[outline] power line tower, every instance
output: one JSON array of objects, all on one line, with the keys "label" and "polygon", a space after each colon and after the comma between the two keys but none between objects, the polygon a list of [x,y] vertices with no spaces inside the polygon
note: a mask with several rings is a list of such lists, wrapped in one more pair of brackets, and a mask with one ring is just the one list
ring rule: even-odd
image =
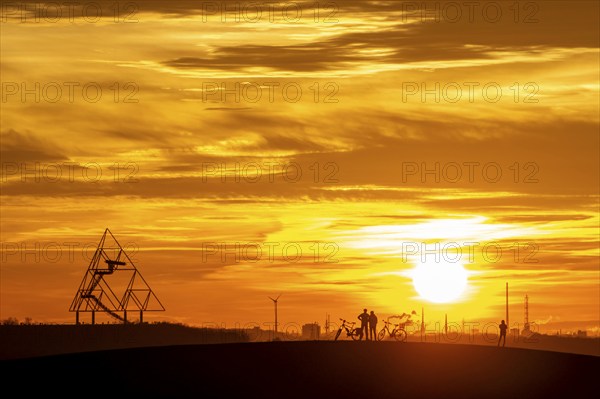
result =
[{"label": "power line tower", "polygon": [[76,323],[79,324],[79,312],[90,312],[92,317],[92,324],[95,324],[95,315],[99,310],[124,323],[127,323],[127,311],[139,311],[140,323],[143,323],[143,312],[148,311],[164,311],[165,309],[123,248],[107,227],[102,237],[68,311],[76,313]]},{"label": "power line tower", "polygon": [[525,333],[529,333],[530,331],[529,315],[528,302],[528,296],[526,293],[524,301],[524,323],[523,332]]}]

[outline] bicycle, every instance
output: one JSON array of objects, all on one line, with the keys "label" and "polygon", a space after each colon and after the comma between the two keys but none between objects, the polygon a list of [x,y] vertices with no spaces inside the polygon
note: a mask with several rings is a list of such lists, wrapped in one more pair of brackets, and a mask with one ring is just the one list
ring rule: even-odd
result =
[{"label": "bicycle", "polygon": [[345,320],[340,318],[340,321],[342,321],[342,325],[339,328],[335,336],[335,340],[336,342],[341,334],[342,330],[345,330],[347,336],[353,338],[351,339],[357,341],[360,337],[360,329],[358,328],[354,328],[356,322],[348,322]]},{"label": "bicycle", "polygon": [[[403,323],[401,324],[394,324],[390,322],[384,320],[384,327],[380,331],[377,336],[377,340],[382,341],[385,337],[387,331],[390,337],[398,341],[403,342],[407,339],[407,334],[403,327]],[[390,331],[390,325],[395,326]]]},{"label": "bicycle", "polygon": [[[410,314],[404,313],[401,315],[391,316],[387,319],[396,318],[400,321],[397,325],[384,320],[385,325],[383,329],[378,333],[377,339],[380,341],[384,339],[387,331],[388,335],[398,341],[402,342],[406,341],[407,337],[407,333],[405,327],[408,325],[412,325],[415,323],[411,319],[412,315],[416,315],[416,312],[413,310]],[[394,328],[390,331],[389,325],[393,324]]]}]

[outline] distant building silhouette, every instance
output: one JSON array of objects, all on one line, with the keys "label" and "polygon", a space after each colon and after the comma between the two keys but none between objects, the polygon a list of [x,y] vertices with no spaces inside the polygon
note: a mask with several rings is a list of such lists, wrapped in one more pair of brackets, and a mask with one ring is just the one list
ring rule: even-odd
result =
[{"label": "distant building silhouette", "polygon": [[302,326],[302,338],[306,340],[319,340],[320,338],[320,326],[319,324],[315,322],[315,323],[306,324]]}]

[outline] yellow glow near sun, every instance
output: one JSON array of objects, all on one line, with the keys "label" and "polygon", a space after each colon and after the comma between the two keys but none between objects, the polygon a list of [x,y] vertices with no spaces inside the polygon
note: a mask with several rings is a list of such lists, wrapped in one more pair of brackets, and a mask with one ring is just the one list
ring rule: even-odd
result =
[{"label": "yellow glow near sun", "polygon": [[411,273],[414,288],[421,297],[431,302],[438,303],[446,303],[454,301],[460,297],[467,287],[468,278],[468,274],[463,265],[458,262],[453,263],[442,259],[438,261],[431,259],[424,262],[419,261]]}]

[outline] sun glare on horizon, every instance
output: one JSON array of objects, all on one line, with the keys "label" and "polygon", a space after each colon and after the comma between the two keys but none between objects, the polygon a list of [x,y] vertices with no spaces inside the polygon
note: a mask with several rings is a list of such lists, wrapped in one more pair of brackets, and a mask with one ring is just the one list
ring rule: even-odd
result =
[{"label": "sun glare on horizon", "polygon": [[411,273],[414,288],[421,297],[428,301],[436,303],[447,303],[455,301],[462,295],[467,287],[468,281],[468,274],[461,263],[457,262],[452,262],[442,259],[437,260],[433,259],[427,259],[424,261],[418,260],[415,267]]}]

